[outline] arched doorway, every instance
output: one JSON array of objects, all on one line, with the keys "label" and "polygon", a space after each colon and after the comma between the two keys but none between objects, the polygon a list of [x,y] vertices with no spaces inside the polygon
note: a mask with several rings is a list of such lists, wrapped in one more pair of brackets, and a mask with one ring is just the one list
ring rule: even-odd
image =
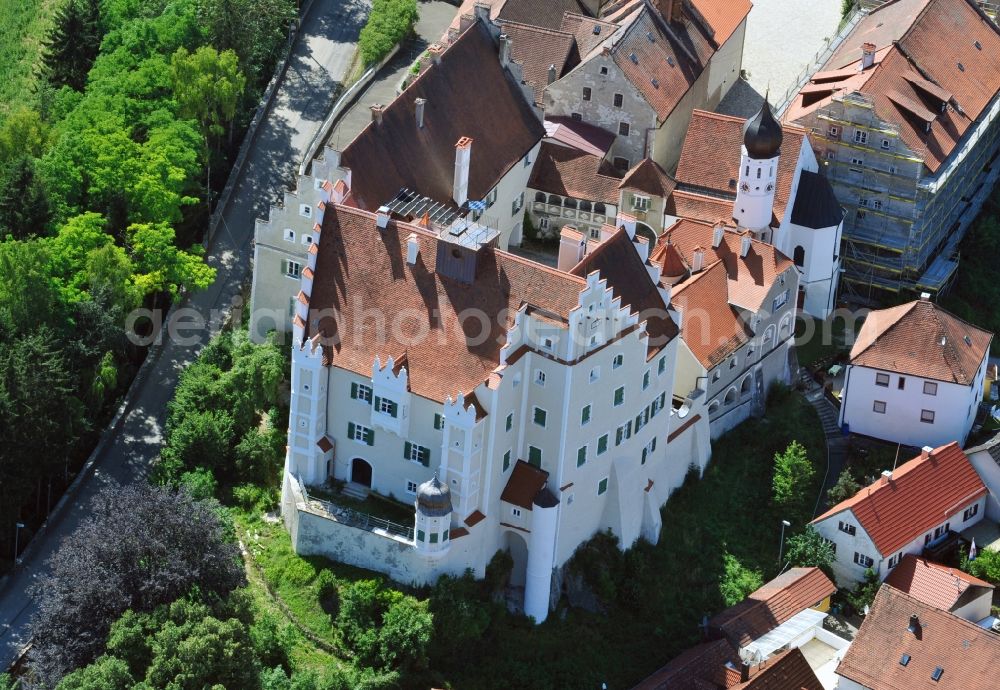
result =
[{"label": "arched doorway", "polygon": [[657,238],[656,234],[652,227],[642,222],[636,222],[636,234],[643,237],[649,241],[651,247],[655,245]]},{"label": "arched doorway", "polygon": [[366,461],[360,458],[353,458],[351,468],[351,481],[369,488],[372,486],[372,466]]},{"label": "arched doorway", "polygon": [[525,587],[527,562],[528,556],[528,547],[525,538],[520,534],[512,530],[507,530],[504,535],[503,542],[503,547],[511,556],[513,560],[513,566],[509,583],[511,587],[521,588]]}]

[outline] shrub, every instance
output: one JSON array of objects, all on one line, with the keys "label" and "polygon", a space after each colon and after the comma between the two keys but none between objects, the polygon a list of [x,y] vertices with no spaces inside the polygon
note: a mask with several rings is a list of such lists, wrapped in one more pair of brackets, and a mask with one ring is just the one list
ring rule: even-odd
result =
[{"label": "shrub", "polygon": [[724,572],[719,585],[719,590],[724,602],[727,607],[733,606],[741,602],[751,593],[763,585],[763,577],[759,571],[749,569],[742,565],[735,556],[725,552],[724,557]]},{"label": "shrub", "polygon": [[847,593],[846,598],[847,602],[854,608],[857,613],[863,613],[865,607],[871,605],[876,595],[881,584],[879,576],[869,567],[864,574],[864,580],[856,586],[854,590]]},{"label": "shrub", "polygon": [[332,571],[324,569],[319,574],[316,581],[317,596],[321,606],[327,613],[335,614],[338,607],[338,585],[337,580]]},{"label": "shrub", "polygon": [[217,483],[211,471],[205,468],[197,468],[195,470],[183,473],[180,477],[180,486],[184,489],[194,498],[200,500],[208,499],[214,497],[217,489]]},{"label": "shrub", "polygon": [[274,487],[264,487],[248,483],[233,487],[232,494],[234,502],[243,509],[250,512],[266,512],[277,505],[279,498],[279,490]]},{"label": "shrub", "polygon": [[832,506],[855,495],[862,487],[852,476],[849,469],[845,468],[838,478],[836,483],[827,491],[827,501]]},{"label": "shrub", "polygon": [[[442,575],[435,584],[430,597],[429,608],[436,623],[432,639],[435,659],[459,653],[470,645],[475,645],[485,634],[491,622],[491,614],[492,602],[483,600],[480,585],[476,581],[471,570],[467,570],[461,577]],[[498,560],[496,555],[489,564],[492,565]],[[504,554],[509,559],[507,552],[501,550],[498,554]]]},{"label": "shrub", "polygon": [[490,594],[500,592],[506,588],[508,582],[513,569],[513,558],[509,552],[504,550],[498,550],[494,555],[486,566],[484,583]]},{"label": "shrub", "polygon": [[375,64],[383,58],[409,33],[418,16],[416,0],[374,0],[365,26],[361,31],[358,42],[358,46],[363,63],[367,66]]},{"label": "shrub", "polygon": [[804,532],[789,538],[787,543],[786,556],[788,562],[795,567],[818,567],[833,580],[832,565],[835,559],[833,545],[825,539],[810,525]]},{"label": "shrub", "polygon": [[774,472],[772,481],[773,495],[775,505],[780,508],[798,511],[803,508],[808,499],[807,493],[810,488],[815,471],[806,454],[805,448],[797,441],[793,440],[783,453],[776,453],[774,457]]},{"label": "shrub", "polygon": [[969,561],[964,552],[961,561],[961,569],[975,576],[985,580],[995,585],[1000,585],[1000,552],[984,549],[978,551],[977,556],[975,560]]}]

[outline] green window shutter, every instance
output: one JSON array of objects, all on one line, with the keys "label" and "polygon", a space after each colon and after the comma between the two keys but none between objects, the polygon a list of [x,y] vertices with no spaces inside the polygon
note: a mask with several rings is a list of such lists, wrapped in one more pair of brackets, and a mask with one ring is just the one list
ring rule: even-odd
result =
[{"label": "green window shutter", "polygon": [[605,479],[600,480],[598,490],[598,495],[602,495],[607,491],[608,483],[608,478],[603,478]]},{"label": "green window shutter", "polygon": [[433,531],[430,535],[430,544],[434,544],[438,543],[439,537],[438,533],[434,532]]},{"label": "green window shutter", "polygon": [[643,466],[646,462],[647,458],[647,448],[644,447],[642,450],[641,457],[641,463]]},{"label": "green window shutter", "polygon": [[624,433],[624,427],[619,427],[616,431],[616,446],[621,444],[623,439]]},{"label": "green window shutter", "polygon": [[356,382],[352,382],[351,385],[351,394],[350,394],[352,399],[357,399],[358,397],[358,385]]},{"label": "green window shutter", "polygon": [[426,467],[429,467],[430,461],[430,450],[427,448],[421,448],[420,453],[420,463]]},{"label": "green window shutter", "polygon": [[632,424],[631,419],[626,425],[625,434],[625,438],[627,439],[631,437],[632,431]]},{"label": "green window shutter", "polygon": [[511,453],[508,449],[505,453],[503,457],[503,470],[505,471],[509,469],[511,460]]},{"label": "green window shutter", "polygon": [[281,272],[284,276],[288,274],[288,260],[282,259],[281,264]]},{"label": "green window shutter", "polygon": [[598,455],[599,455],[607,451],[609,437],[606,433],[599,438],[598,443],[597,451]]},{"label": "green window shutter", "polygon": [[665,407],[665,392],[660,393],[660,407],[663,408]]},{"label": "green window shutter", "polygon": [[588,405],[583,408],[581,415],[581,424],[585,424],[589,422],[591,417],[591,407],[592,406]]},{"label": "green window shutter", "polygon": [[513,413],[509,413],[506,418],[506,422],[505,423],[506,427],[506,431],[510,431],[512,429]]},{"label": "green window shutter", "polygon": [[434,430],[442,430],[444,425],[443,421],[443,417],[441,414],[435,413],[434,418]]},{"label": "green window shutter", "polygon": [[450,538],[450,530],[446,528],[442,534],[442,540],[447,542]]},{"label": "green window shutter", "polygon": [[418,530],[417,533],[417,540],[423,542],[425,541],[425,534],[423,530]]},{"label": "green window shutter", "polygon": [[624,387],[620,387],[615,390],[614,395],[614,405],[621,405],[624,400]]},{"label": "green window shutter", "polygon": [[368,428],[365,432],[365,443],[370,446],[373,446],[374,442],[374,430]]},{"label": "green window shutter", "polygon": [[398,404],[394,402],[390,402],[389,413],[393,418],[396,418],[398,413]]},{"label": "green window shutter", "polygon": [[376,396],[374,397],[373,398],[373,404],[376,411],[380,411],[379,408],[380,403],[382,399]]},{"label": "green window shutter", "polygon": [[578,448],[577,467],[582,466],[586,461],[587,448],[588,447],[584,446],[579,449]]},{"label": "green window shutter", "polygon": [[656,445],[657,441],[655,436],[651,439],[650,452],[654,452],[656,449]]},{"label": "green window shutter", "polygon": [[353,440],[354,439],[355,431],[355,425],[353,422],[349,422],[348,425],[348,437]]},{"label": "green window shutter", "polygon": [[408,440],[404,444],[404,459],[409,460],[411,459],[412,444]]},{"label": "green window shutter", "polygon": [[642,423],[642,417],[641,413],[635,417],[635,426],[636,430],[640,430]]},{"label": "green window shutter", "polygon": [[541,467],[541,450],[538,448],[529,445],[529,464],[530,464],[536,467]]}]

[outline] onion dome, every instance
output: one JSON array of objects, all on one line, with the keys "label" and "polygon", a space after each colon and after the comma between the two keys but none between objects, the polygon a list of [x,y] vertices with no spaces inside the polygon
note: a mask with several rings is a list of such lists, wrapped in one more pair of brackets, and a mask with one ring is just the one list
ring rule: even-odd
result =
[{"label": "onion dome", "polygon": [[771,159],[779,155],[783,137],[781,125],[776,121],[766,97],[764,102],[759,112],[745,123],[743,130],[743,141],[749,156],[754,159],[761,160]]},{"label": "onion dome", "polygon": [[432,479],[421,484],[417,490],[416,504],[419,511],[424,515],[430,517],[442,517],[448,515],[452,512],[452,506],[449,486],[441,483],[436,474]]}]

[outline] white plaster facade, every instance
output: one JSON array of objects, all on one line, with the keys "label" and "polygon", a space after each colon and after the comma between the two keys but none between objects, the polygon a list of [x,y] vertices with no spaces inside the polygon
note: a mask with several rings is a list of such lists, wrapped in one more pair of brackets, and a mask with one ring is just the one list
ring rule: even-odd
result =
[{"label": "white plaster facade", "polygon": [[978,403],[982,398],[988,358],[984,358],[971,385],[935,380],[849,364],[846,369],[839,422],[842,428],[849,428],[850,432],[916,447],[936,447],[955,441],[964,444],[975,418]]},{"label": "white plaster facade", "polygon": [[[985,511],[985,497],[959,504],[934,528],[917,535],[894,554],[881,554],[851,509],[845,510],[811,524],[820,535],[835,545],[835,560],[832,567],[839,587],[847,587],[863,581],[865,570],[870,567],[883,581],[899,562],[903,555],[910,554],[917,556],[922,554],[924,547],[945,537],[949,530],[958,531],[971,527],[983,518]],[[856,562],[855,554],[872,559],[871,566]],[[971,514],[966,520],[966,511]]]}]

